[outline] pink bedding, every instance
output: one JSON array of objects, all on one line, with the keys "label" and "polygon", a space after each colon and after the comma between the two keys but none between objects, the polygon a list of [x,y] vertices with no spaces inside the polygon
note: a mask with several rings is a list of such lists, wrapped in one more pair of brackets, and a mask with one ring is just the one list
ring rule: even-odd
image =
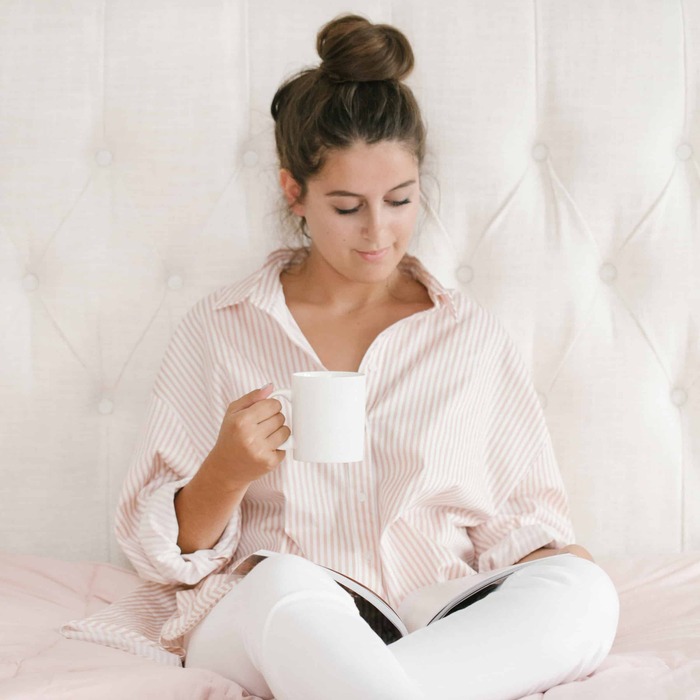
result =
[{"label": "pink bedding", "polygon": [[[0,553],[0,699],[5,700],[116,700],[145,698],[207,700],[254,698],[236,684],[210,672],[169,667],[118,650],[64,638],[57,629],[65,621],[90,614],[133,588],[139,581],[133,573],[104,563],[71,562],[35,556]],[[597,671],[583,681],[566,684],[529,697],[549,700],[622,699],[646,700],[700,698],[700,552],[650,559],[598,560],[616,584],[621,600],[620,628],[612,652]]]}]

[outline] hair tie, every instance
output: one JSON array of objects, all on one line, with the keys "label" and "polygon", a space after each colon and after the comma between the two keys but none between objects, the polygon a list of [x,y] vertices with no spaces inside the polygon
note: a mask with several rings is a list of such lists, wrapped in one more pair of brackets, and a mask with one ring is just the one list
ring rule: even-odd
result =
[{"label": "hair tie", "polygon": [[318,70],[329,80],[334,83],[353,82],[352,79],[340,76],[340,75],[330,70],[325,64],[325,61],[318,65]]}]

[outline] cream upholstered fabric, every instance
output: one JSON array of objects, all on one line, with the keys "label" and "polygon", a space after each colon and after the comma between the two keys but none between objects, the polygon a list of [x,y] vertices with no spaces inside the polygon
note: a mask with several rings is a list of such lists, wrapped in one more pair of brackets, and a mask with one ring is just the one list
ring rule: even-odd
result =
[{"label": "cream upholstered fabric", "polygon": [[168,0],[52,3],[25,0],[0,5],[0,530],[4,550],[125,563],[111,534],[115,502],[144,421],[148,394],[168,340],[183,313],[202,296],[253,271],[282,240],[270,101],[280,81],[300,68],[317,64],[315,33],[322,24],[347,9],[402,28],[414,45],[417,67],[408,80],[424,109],[430,146],[423,183],[427,197],[420,232],[411,249],[444,284],[459,287],[501,318],[532,370],[570,497],[578,541],[600,556],[671,553],[700,548],[700,193],[700,1],[544,0],[357,1],[352,3],[221,0],[193,3]]}]

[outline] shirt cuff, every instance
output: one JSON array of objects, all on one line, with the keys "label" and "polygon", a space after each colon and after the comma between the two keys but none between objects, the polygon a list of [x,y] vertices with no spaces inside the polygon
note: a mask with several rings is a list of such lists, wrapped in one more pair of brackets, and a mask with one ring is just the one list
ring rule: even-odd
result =
[{"label": "shirt cuff", "polygon": [[[149,498],[144,508],[139,529],[139,538],[144,552],[161,582],[194,585],[210,573],[220,568],[230,560],[236,548],[240,532],[240,507],[237,507],[219,539],[213,548],[197,550],[183,555],[177,543],[179,528],[174,503],[175,494],[191,480],[191,477],[165,484],[157,489]],[[151,574],[145,578],[154,578]]]},{"label": "shirt cuff", "polygon": [[489,549],[480,554],[478,561],[478,573],[487,572],[514,564],[527,555],[536,550],[545,547],[560,548],[565,546],[574,540],[565,541],[555,530],[541,524],[530,524],[509,532],[505,538]]}]

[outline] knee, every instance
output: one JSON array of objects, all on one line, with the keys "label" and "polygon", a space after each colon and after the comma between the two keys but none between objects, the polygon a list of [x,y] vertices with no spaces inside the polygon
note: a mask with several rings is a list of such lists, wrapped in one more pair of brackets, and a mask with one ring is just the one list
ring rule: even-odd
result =
[{"label": "knee", "polygon": [[286,553],[268,557],[257,565],[243,580],[239,585],[253,592],[259,612],[270,609],[281,600],[290,596],[316,595],[320,593],[334,596],[341,600],[346,599],[354,605],[348,594],[340,587],[326,570],[301,556]]},{"label": "knee", "polygon": [[554,558],[551,563],[558,568],[552,573],[553,579],[559,583],[560,592],[559,603],[569,609],[577,619],[590,621],[591,632],[597,630],[600,636],[608,640],[611,646],[617,629],[619,614],[619,597],[614,585],[607,573],[595,562],[576,556]]},{"label": "knee", "polygon": [[302,557],[292,554],[281,554],[269,557],[258,564],[237,586],[236,613],[239,618],[245,648],[256,667],[261,669],[262,647],[270,621],[279,611],[301,602],[331,600],[336,604],[344,607],[353,614],[359,614],[352,597],[336,583],[327,571]]},{"label": "knee", "polygon": [[291,578],[291,579],[316,577],[320,568],[309,560],[299,555],[288,553],[281,553],[274,556],[269,556],[257,565],[249,575],[259,579],[265,578],[272,580]]},{"label": "knee", "polygon": [[570,680],[592,672],[610,652],[616,634],[619,617],[619,598],[613,582],[605,571],[597,564],[586,559],[573,556],[545,558],[520,571],[523,583],[537,579],[542,591],[540,598],[540,613],[545,631],[551,626],[552,634],[546,636],[551,640],[556,640],[556,649],[551,653],[565,656],[574,661],[575,671]]}]

